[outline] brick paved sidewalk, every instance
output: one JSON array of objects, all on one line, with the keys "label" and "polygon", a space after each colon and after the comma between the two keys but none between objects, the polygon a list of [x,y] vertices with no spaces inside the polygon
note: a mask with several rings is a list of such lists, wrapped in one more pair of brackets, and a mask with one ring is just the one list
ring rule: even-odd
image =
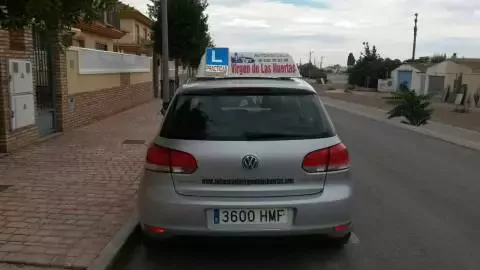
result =
[{"label": "brick paved sidewalk", "polygon": [[[431,120],[450,125],[480,132],[480,110],[474,109],[468,113],[459,113],[453,112],[454,106],[455,105],[439,103],[434,103],[433,106],[435,110]],[[389,94],[372,92],[366,93],[357,93],[359,92],[346,93],[342,91],[326,91],[318,90],[319,94],[332,98],[354,103],[362,105],[374,107],[386,110],[392,108],[381,98],[385,96],[389,96]]]},{"label": "brick paved sidewalk", "polygon": [[56,268],[58,267],[52,268],[40,267],[32,266],[28,266],[16,264],[8,264],[0,263],[0,270],[68,270],[65,268]]},{"label": "brick paved sidewalk", "polygon": [[11,185],[6,190],[0,191],[0,263],[25,263],[35,265],[71,268],[85,268],[89,266],[133,212],[135,201],[135,196],[147,146],[143,144],[121,144],[126,140],[144,140],[147,145],[158,130],[160,122],[160,102],[156,100],[95,123],[65,134],[57,138],[26,148],[0,159],[0,185]]}]

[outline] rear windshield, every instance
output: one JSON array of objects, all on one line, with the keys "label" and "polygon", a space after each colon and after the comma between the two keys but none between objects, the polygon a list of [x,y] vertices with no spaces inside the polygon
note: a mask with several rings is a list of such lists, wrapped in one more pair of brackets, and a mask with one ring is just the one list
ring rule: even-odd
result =
[{"label": "rear windshield", "polygon": [[308,93],[302,94],[281,93],[283,94],[261,93],[247,94],[243,93],[229,94],[216,93],[214,94],[193,94],[179,95],[175,98],[167,115],[160,136],[172,139],[199,140],[219,140],[238,141],[261,140],[296,140],[334,137],[334,131],[326,115],[317,95]]}]

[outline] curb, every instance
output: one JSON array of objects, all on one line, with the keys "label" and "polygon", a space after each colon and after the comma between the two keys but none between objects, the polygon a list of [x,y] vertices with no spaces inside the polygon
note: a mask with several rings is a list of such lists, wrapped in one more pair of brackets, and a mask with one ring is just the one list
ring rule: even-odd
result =
[{"label": "curb", "polygon": [[126,243],[129,238],[137,228],[138,222],[136,211],[135,211],[131,218],[124,224],[120,230],[116,233],[112,239],[101,252],[95,260],[86,270],[103,270],[108,269],[115,260],[119,253]]},{"label": "curb", "polygon": [[[325,105],[349,112],[358,115],[381,122],[396,126],[400,128],[405,129],[419,133],[426,136],[430,137],[449,143],[466,148],[473,150],[480,151],[480,143],[464,139],[459,138],[449,135],[436,133],[428,129],[422,127],[418,127],[406,125],[398,122],[394,122],[388,119],[379,117],[376,115],[359,111],[351,108],[347,108],[343,107],[331,100],[327,100],[322,96],[322,101]],[[386,113],[386,111],[376,108],[353,103],[344,101],[338,101],[340,102],[362,106],[366,108],[380,112]],[[467,130],[452,126],[448,126],[457,130],[462,130],[476,134],[478,132]],[[436,121],[431,123],[437,123]],[[441,124],[447,126],[449,125]]]}]

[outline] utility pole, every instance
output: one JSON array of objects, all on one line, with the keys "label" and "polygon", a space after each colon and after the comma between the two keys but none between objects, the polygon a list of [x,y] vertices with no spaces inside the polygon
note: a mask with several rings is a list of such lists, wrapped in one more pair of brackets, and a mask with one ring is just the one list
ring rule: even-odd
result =
[{"label": "utility pole", "polygon": [[153,77],[154,97],[157,98],[158,98],[159,94],[159,64],[158,66],[159,62],[158,53],[154,48],[153,53],[152,67],[153,69]]},{"label": "utility pole", "polygon": [[312,64],[312,57],[313,51],[309,51],[309,73],[308,71],[309,75],[309,78],[311,78]]},{"label": "utility pole", "polygon": [[323,56],[321,56],[320,59],[321,59],[320,64],[320,69],[324,68],[323,67],[323,61],[325,57]]},{"label": "utility pole", "polygon": [[418,13],[414,13],[415,17],[414,24],[415,22],[414,29],[414,36],[413,47],[412,56],[412,60],[415,60],[416,46],[417,33],[418,29],[417,27],[418,17]]},{"label": "utility pole", "polygon": [[162,94],[163,104],[167,105],[170,101],[169,76],[169,51],[168,49],[169,45],[168,36],[169,38],[168,31],[168,5],[167,0],[161,0],[161,5],[162,19],[161,24],[162,22],[162,86],[161,91],[162,89]]}]

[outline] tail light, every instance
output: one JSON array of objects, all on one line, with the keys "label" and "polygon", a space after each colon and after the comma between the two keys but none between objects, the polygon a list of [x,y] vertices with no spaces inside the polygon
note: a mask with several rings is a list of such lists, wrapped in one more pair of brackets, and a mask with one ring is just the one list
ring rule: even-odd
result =
[{"label": "tail light", "polygon": [[347,148],[344,144],[340,143],[331,147],[314,151],[306,155],[304,159],[302,164],[302,168],[307,172],[312,173],[330,171],[336,171],[345,169],[349,168],[349,156]]},{"label": "tail light", "polygon": [[146,165],[146,169],[160,172],[173,173],[186,174],[190,174],[194,172],[197,168],[197,163],[195,158],[191,154],[184,152],[176,150],[163,147],[154,144],[147,150]]}]

